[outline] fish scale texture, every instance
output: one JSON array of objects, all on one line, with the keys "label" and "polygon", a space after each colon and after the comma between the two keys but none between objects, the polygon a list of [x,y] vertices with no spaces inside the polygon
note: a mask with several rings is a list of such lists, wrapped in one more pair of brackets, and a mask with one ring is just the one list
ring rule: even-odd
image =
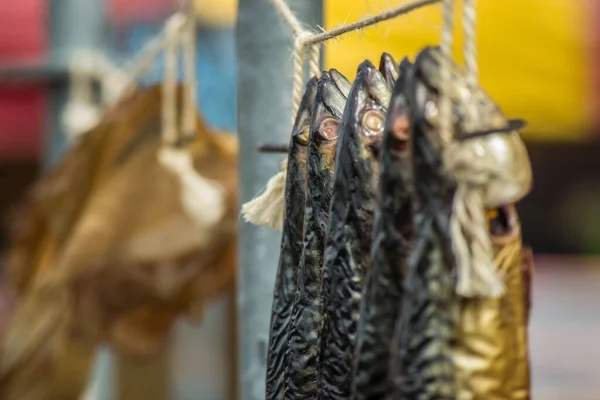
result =
[{"label": "fish scale texture", "polygon": [[[416,123],[413,127],[413,155],[415,187],[415,219],[417,226],[414,246],[410,254],[409,269],[405,282],[405,297],[398,332],[398,360],[392,373],[396,380],[397,393],[391,398],[406,400],[453,400],[455,391],[452,346],[458,307],[455,291],[454,262],[449,233],[449,221],[455,184],[444,173],[441,157],[431,140],[439,132],[427,129]],[[412,121],[419,119],[411,116]]]},{"label": "fish scale texture", "polygon": [[331,222],[325,257],[324,276],[324,307],[327,316],[323,330],[321,374],[319,378],[319,398],[323,400],[350,399],[354,354],[364,279],[371,262],[370,252],[376,199],[376,183],[378,179],[377,161],[368,156],[367,143],[359,131],[358,122],[355,116],[360,115],[362,104],[355,105],[355,97],[361,88],[353,86],[344,115],[344,120],[341,128],[344,132],[338,144],[338,149],[330,214]]},{"label": "fish scale texture", "polygon": [[400,313],[402,298],[402,284],[412,236],[412,211],[409,185],[404,177],[408,174],[410,158],[392,150],[392,135],[386,135],[382,151],[380,185],[380,205],[377,211],[372,249],[372,268],[368,275],[359,323],[352,397],[356,400],[381,400],[390,391],[389,370],[391,355],[391,345],[397,318]]},{"label": "fish scale texture", "polygon": [[285,216],[280,249],[280,257],[274,292],[267,362],[266,400],[281,400],[285,389],[284,378],[286,362],[285,357],[289,331],[292,320],[292,312],[296,294],[298,270],[301,260],[304,236],[304,227],[306,196],[306,166],[307,146],[300,143],[296,140],[298,135],[302,135],[311,119],[312,108],[316,93],[316,79],[313,78],[308,84],[299,109],[290,141],[290,153],[288,157],[288,167],[286,177],[285,202]]},{"label": "fish scale texture", "polygon": [[286,350],[285,395],[285,400],[315,399],[317,392],[317,376],[320,357],[321,332],[323,323],[322,302],[322,270],[328,213],[328,206],[330,202],[332,186],[332,179],[330,171],[321,168],[321,158],[320,151],[315,143],[311,142],[309,146],[308,163],[308,180],[312,184],[308,186],[307,195],[307,204],[305,218],[306,230],[301,265],[298,275],[298,287],[292,313],[292,324],[290,329],[288,346]]}]

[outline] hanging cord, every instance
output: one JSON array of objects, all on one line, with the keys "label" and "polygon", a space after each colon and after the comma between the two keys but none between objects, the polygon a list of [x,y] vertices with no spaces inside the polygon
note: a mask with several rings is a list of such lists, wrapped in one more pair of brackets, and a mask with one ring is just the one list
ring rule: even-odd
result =
[{"label": "hanging cord", "polygon": [[[450,65],[452,58],[453,9],[451,0],[444,0],[444,25],[442,35],[443,62],[441,68],[442,79],[441,108],[442,137],[446,144],[444,152],[445,165],[457,182],[457,188],[454,199],[450,225],[453,250],[456,258],[457,276],[456,293],[466,297],[498,297],[504,293],[504,285],[493,264],[493,249],[488,232],[483,195],[485,187],[492,180],[501,176],[502,172],[498,167],[485,158],[485,149],[480,146],[465,145],[453,140],[453,123],[454,119],[450,94],[450,88],[452,84]],[[476,47],[476,19],[475,0],[464,0],[463,27],[465,39],[464,51],[467,86],[471,94],[461,105],[465,107],[467,114],[467,122],[465,126],[469,129],[480,122],[478,116],[478,103],[471,96],[478,88],[478,73]]]},{"label": "hanging cord", "polygon": [[443,23],[440,49],[442,54],[440,69],[442,86],[440,100],[440,134],[447,147],[452,140],[453,136],[453,127],[452,129],[453,117],[452,104],[450,95],[451,77],[451,69],[450,64],[453,57],[453,33],[454,29],[453,12],[453,0],[443,0]]},{"label": "hanging cord", "polygon": [[463,0],[464,2],[463,24],[464,34],[464,48],[465,70],[467,79],[467,83],[472,89],[476,88],[478,81],[478,73],[479,73],[477,60],[476,27],[476,0]]},{"label": "hanging cord", "polygon": [[[159,163],[174,174],[181,186],[179,198],[184,211],[196,224],[202,232],[210,232],[210,228],[219,223],[226,212],[225,201],[226,192],[221,183],[206,178],[195,169],[193,156],[188,147],[178,147],[180,136],[195,137],[197,129],[196,106],[197,99],[196,92],[197,79],[196,70],[195,16],[192,2],[186,1],[181,6],[182,11],[175,14],[165,23],[165,71],[164,71],[162,108],[163,116],[163,145],[158,152]],[[184,86],[181,124],[177,124],[177,85],[178,57],[181,46],[183,50]],[[207,235],[204,240],[209,240]]]},{"label": "hanging cord", "polygon": [[310,46],[309,59],[309,69],[310,75],[318,77],[321,72],[320,68],[321,44],[315,44]]},{"label": "hanging cord", "polygon": [[197,127],[196,109],[197,101],[197,92],[196,49],[196,27],[194,9],[190,2],[186,6],[187,22],[183,40],[184,74],[184,83],[185,89],[184,106],[182,116],[182,122],[183,134],[188,138],[192,138],[196,135]]},{"label": "hanging cord", "polygon": [[93,82],[96,77],[100,75],[96,64],[97,54],[92,52],[85,51],[81,51],[74,56],[69,64],[70,75],[69,92],[69,100],[62,116],[62,121],[69,140],[74,140],[84,133],[96,126],[100,119],[101,107],[94,101],[93,88]]},{"label": "hanging cord", "polygon": [[163,142],[167,145],[174,145],[177,141],[178,137],[177,120],[177,80],[178,58],[178,49],[181,39],[181,33],[183,28],[187,21],[185,15],[178,13],[170,17],[165,24],[165,30],[166,42],[164,54],[164,75],[162,85],[163,89],[162,92],[162,136]]}]

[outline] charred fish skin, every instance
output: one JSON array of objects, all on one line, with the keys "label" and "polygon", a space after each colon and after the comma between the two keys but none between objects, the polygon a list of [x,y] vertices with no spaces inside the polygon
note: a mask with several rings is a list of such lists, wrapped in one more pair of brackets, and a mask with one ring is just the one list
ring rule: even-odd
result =
[{"label": "charred fish skin", "polygon": [[402,285],[413,233],[411,173],[410,157],[408,109],[405,95],[406,73],[411,64],[406,58],[401,64],[399,77],[395,84],[387,114],[380,160],[379,199],[379,206],[376,211],[375,224],[371,253],[372,267],[367,276],[358,329],[354,370],[352,384],[352,398],[356,400],[382,400],[390,391],[389,370],[393,337],[402,299]]},{"label": "charred fish skin", "polygon": [[292,323],[290,330],[286,356],[285,387],[284,399],[288,400],[317,399],[317,377],[320,357],[321,333],[323,323],[322,296],[322,276],[323,256],[329,216],[329,206],[331,198],[339,123],[346,101],[347,93],[342,93],[338,88],[328,72],[319,79],[315,104],[313,109],[307,159],[307,169],[308,181],[305,217],[305,232],[302,256],[298,276],[298,285],[292,313]]},{"label": "charred fish skin", "polygon": [[364,277],[371,264],[370,253],[378,173],[378,151],[381,144],[387,107],[391,91],[384,78],[370,62],[366,61],[359,66],[357,75],[349,95],[340,129],[342,133],[338,142],[330,216],[331,220],[325,254],[324,275],[324,307],[326,316],[323,331],[321,373],[319,377],[319,399],[350,399],[354,349]]},{"label": "charred fish skin", "polygon": [[407,95],[410,111],[414,185],[415,237],[409,259],[409,267],[404,286],[404,296],[398,328],[399,346],[396,363],[391,371],[395,380],[395,393],[391,398],[406,400],[454,400],[455,388],[452,345],[458,311],[455,287],[454,259],[450,241],[449,224],[455,184],[447,175],[443,167],[439,132],[431,123],[432,114],[425,111],[437,106],[437,90],[426,85],[422,75],[421,64],[429,55],[430,48],[426,48],[418,56],[410,74]]},{"label": "charred fish skin", "polygon": [[285,193],[286,201],[285,216],[280,249],[280,256],[274,291],[267,362],[266,391],[266,400],[278,400],[282,398],[284,391],[285,352],[288,340],[288,334],[297,284],[297,272],[301,257],[304,234],[304,222],[306,187],[306,162],[308,141],[312,112],[317,90],[317,79],[313,78],[307,84],[295,121],[290,142]]},{"label": "charred fish skin", "polygon": [[379,71],[384,77],[388,84],[393,87],[399,76],[400,70],[399,66],[394,59],[389,53],[384,52],[380,58]]}]

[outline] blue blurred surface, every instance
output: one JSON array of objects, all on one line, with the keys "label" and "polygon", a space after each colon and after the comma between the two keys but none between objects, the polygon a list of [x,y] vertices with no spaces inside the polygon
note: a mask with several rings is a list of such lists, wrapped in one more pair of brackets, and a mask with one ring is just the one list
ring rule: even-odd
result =
[{"label": "blue blurred surface", "polygon": [[[198,27],[197,32],[197,60],[199,109],[211,125],[232,131],[236,130],[237,98],[237,66],[235,54],[235,31],[231,29],[222,29]],[[119,42],[115,45],[119,57],[129,58],[143,47],[145,43],[160,31],[162,24],[146,24],[133,25],[122,29],[119,35]],[[163,62],[161,58],[155,64],[154,69],[141,81],[146,84],[157,83],[162,77]]]}]

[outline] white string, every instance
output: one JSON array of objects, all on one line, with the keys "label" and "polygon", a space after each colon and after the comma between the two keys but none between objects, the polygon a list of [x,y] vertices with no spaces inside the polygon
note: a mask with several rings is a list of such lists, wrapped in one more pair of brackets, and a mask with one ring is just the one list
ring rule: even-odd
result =
[{"label": "white string", "polygon": [[476,87],[478,79],[478,66],[477,59],[476,36],[476,0],[463,0],[464,2],[463,22],[464,38],[464,47],[465,69],[468,84],[472,88]]},{"label": "white string", "polygon": [[453,0],[443,0],[443,21],[441,43],[440,48],[442,53],[440,69],[442,86],[440,96],[440,133],[443,140],[447,146],[451,141],[453,136],[452,127],[453,116],[452,113],[452,105],[450,96],[451,76],[451,70],[450,65],[452,58],[454,22],[453,21]]},{"label": "white string", "polygon": [[176,14],[168,19],[165,25],[166,45],[164,53],[164,73],[162,85],[162,139],[165,144],[172,145],[177,141],[177,122],[176,118],[177,82],[178,50],[181,30],[186,21],[182,14]]},{"label": "white string", "polygon": [[319,77],[321,73],[320,66],[320,62],[321,44],[315,44],[310,46],[309,65],[309,71],[311,76]]},{"label": "white string", "polygon": [[196,60],[196,29],[194,9],[188,4],[187,21],[183,44],[184,50],[184,74],[185,90],[184,107],[182,115],[182,125],[184,134],[191,137],[195,136],[197,128],[196,108],[197,102],[197,96],[196,91],[197,83]]}]

